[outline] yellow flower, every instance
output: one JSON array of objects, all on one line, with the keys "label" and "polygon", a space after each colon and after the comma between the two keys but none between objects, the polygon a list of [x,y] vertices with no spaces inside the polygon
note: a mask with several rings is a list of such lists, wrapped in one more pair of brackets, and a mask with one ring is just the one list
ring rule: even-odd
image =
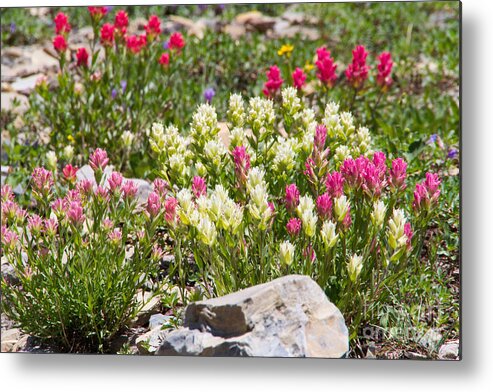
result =
[{"label": "yellow flower", "polygon": [[294,49],[294,46],[289,44],[285,44],[281,46],[281,47],[278,51],[278,55],[281,56],[287,55],[285,56],[288,58],[289,58],[291,54],[291,53]]},{"label": "yellow flower", "polygon": [[68,137],[67,138],[69,142],[74,142],[74,139],[72,135],[68,135]]},{"label": "yellow flower", "polygon": [[307,73],[311,71],[314,67],[314,65],[308,61],[307,60],[304,67],[304,71]]}]

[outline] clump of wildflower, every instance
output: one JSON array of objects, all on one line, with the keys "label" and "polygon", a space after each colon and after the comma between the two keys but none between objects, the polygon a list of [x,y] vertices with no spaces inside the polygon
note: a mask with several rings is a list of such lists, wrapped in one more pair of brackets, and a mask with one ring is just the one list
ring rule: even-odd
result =
[{"label": "clump of wildflower", "polygon": [[406,187],[406,177],[407,163],[403,160],[401,158],[397,158],[392,161],[392,167],[390,170],[389,184],[391,189],[394,191],[403,191]]},{"label": "clump of wildflower", "polygon": [[348,264],[347,269],[348,267],[349,276],[352,282],[356,282],[357,279],[361,272],[363,265],[362,260],[362,256],[358,256],[357,254],[353,254],[350,258]]},{"label": "clump of wildflower", "polygon": [[121,137],[123,144],[126,148],[129,148],[131,146],[134,139],[134,134],[128,130],[123,132]]},{"label": "clump of wildflower", "polygon": [[266,97],[273,97],[275,94],[281,87],[284,81],[281,76],[280,69],[275,65],[270,67],[266,74],[268,80],[265,82],[263,92]]},{"label": "clump of wildflower", "polygon": [[281,93],[282,99],[282,106],[285,112],[291,116],[296,119],[298,117],[297,114],[301,111],[302,107],[301,101],[299,97],[297,96],[297,92],[295,88],[291,87],[288,87],[283,89]]},{"label": "clump of wildflower", "polygon": [[333,248],[336,244],[339,237],[339,236],[336,232],[336,226],[332,221],[328,220],[325,220],[322,226],[321,233],[321,237],[324,244],[327,249],[329,249]]},{"label": "clump of wildflower", "polygon": [[161,208],[160,198],[158,194],[155,192],[151,192],[148,197],[146,209],[150,216],[152,218],[156,217],[159,213]]},{"label": "clump of wildflower", "polygon": [[137,54],[138,53],[146,46],[147,42],[146,36],[144,35],[132,35],[126,37],[126,46],[133,54]]},{"label": "clump of wildflower", "polygon": [[238,128],[242,127],[245,123],[245,115],[244,102],[241,94],[230,94],[229,105],[227,116],[228,114],[228,119],[234,127],[238,127]]},{"label": "clump of wildflower", "polygon": [[108,240],[109,240],[111,244],[116,245],[120,244],[122,239],[122,233],[120,229],[116,228],[115,227],[108,235]]},{"label": "clump of wildflower", "polygon": [[57,169],[57,164],[58,160],[55,152],[53,151],[49,151],[46,155],[46,165],[49,170],[54,171]]},{"label": "clump of wildflower", "polygon": [[112,193],[119,192],[119,191],[123,181],[123,176],[118,172],[112,172],[108,179],[108,184],[110,189]]},{"label": "clump of wildflower", "polygon": [[268,99],[264,99],[260,97],[255,97],[250,99],[249,104],[248,116],[247,121],[251,126],[254,132],[259,132],[268,128],[272,127],[275,120],[275,114],[273,105],[273,101]]},{"label": "clump of wildflower", "polygon": [[331,173],[328,173],[326,179],[325,183],[327,191],[331,198],[337,198],[343,195],[344,191],[343,189],[344,185],[344,179],[340,172],[335,171]]},{"label": "clump of wildflower", "polygon": [[91,16],[91,18],[98,22],[99,21],[101,20],[103,16],[107,14],[108,10],[108,7],[102,6],[104,7],[98,7],[90,6],[92,7],[88,7],[89,12]]},{"label": "clump of wildflower", "polygon": [[419,211],[423,209],[429,211],[432,205],[436,203],[440,194],[440,190],[439,188],[441,181],[438,175],[434,173],[426,173],[426,178],[424,182],[416,184],[414,195],[413,207],[415,211]]},{"label": "clump of wildflower", "polygon": [[368,77],[368,72],[369,68],[366,63],[367,53],[364,46],[358,45],[353,51],[353,56],[352,63],[348,65],[345,74],[348,81],[355,89],[361,88],[363,84]]},{"label": "clump of wildflower", "polygon": [[62,53],[66,51],[68,47],[65,37],[62,35],[58,35],[54,37],[53,42],[53,46],[55,50],[59,53]]},{"label": "clump of wildflower", "polygon": [[180,52],[183,48],[185,45],[185,41],[181,33],[177,32],[176,32],[172,34],[171,35],[168,42],[168,46],[169,50]]},{"label": "clump of wildflower", "polygon": [[85,219],[85,216],[83,212],[83,208],[81,202],[75,200],[70,203],[68,209],[67,213],[67,217],[71,223],[75,226],[79,226],[84,223]]},{"label": "clump of wildflower", "polygon": [[17,234],[5,226],[1,226],[1,236],[2,248],[5,252],[9,251],[13,251],[17,245],[19,241],[19,238]]},{"label": "clump of wildflower", "polygon": [[238,146],[233,149],[232,154],[235,166],[235,173],[238,180],[240,184],[246,184],[248,173],[250,169],[250,158],[249,154],[247,154],[245,146]]},{"label": "clump of wildflower", "polygon": [[294,138],[288,138],[286,139],[280,136],[279,136],[275,144],[274,149],[274,158],[272,168],[275,172],[281,173],[283,172],[287,173],[291,172],[294,168],[296,164],[297,151],[298,147],[298,141]]},{"label": "clump of wildflower", "polygon": [[377,76],[377,84],[384,90],[389,88],[393,81],[391,75],[393,64],[390,52],[382,52],[378,57],[379,63],[377,66],[378,73]]},{"label": "clump of wildflower", "polygon": [[300,219],[294,217],[289,219],[288,223],[286,225],[286,229],[288,233],[291,237],[297,237],[301,229],[302,223]]},{"label": "clump of wildflower", "polygon": [[66,181],[73,184],[76,180],[76,176],[78,169],[70,164],[68,164],[63,168],[62,172],[64,177]]},{"label": "clump of wildflower", "polygon": [[302,89],[305,84],[306,84],[306,80],[307,76],[306,75],[301,68],[297,67],[296,67],[295,71],[292,72],[293,86],[298,90]]},{"label": "clump of wildflower", "polygon": [[161,23],[159,19],[156,15],[151,15],[149,18],[148,23],[144,26],[147,36],[151,41],[157,36],[161,33]]},{"label": "clump of wildflower", "polygon": [[289,241],[285,241],[280,244],[280,260],[282,264],[288,266],[292,264],[294,257],[295,248],[293,244],[292,245]]},{"label": "clump of wildflower", "polygon": [[105,150],[99,148],[95,148],[97,149],[91,154],[89,161],[90,167],[95,171],[99,170],[103,171],[109,162],[109,159]]},{"label": "clump of wildflower", "polygon": [[54,237],[57,233],[58,227],[58,223],[56,219],[54,218],[48,218],[50,219],[45,219],[44,223],[45,231],[46,235],[47,235],[50,237]]},{"label": "clump of wildflower", "polygon": [[279,50],[277,52],[279,56],[286,56],[288,59],[294,49],[294,46],[290,44],[283,44]]},{"label": "clump of wildflower", "polygon": [[121,190],[123,194],[124,199],[133,199],[137,193],[138,192],[138,188],[134,182],[135,181],[130,180],[126,180],[121,188]]},{"label": "clump of wildflower", "polygon": [[178,200],[172,197],[168,197],[165,202],[164,206],[165,212],[165,220],[170,224],[175,224],[177,220],[177,216],[176,211],[178,204]]},{"label": "clump of wildflower", "polygon": [[115,37],[115,28],[112,24],[108,23],[105,23],[101,28],[100,34],[101,40],[101,44],[104,46],[108,47],[113,45]]},{"label": "clump of wildflower", "polygon": [[199,176],[194,176],[192,184],[192,190],[196,198],[198,198],[203,195],[206,195],[207,191],[207,185],[204,178],[203,178]]},{"label": "clump of wildflower", "polygon": [[168,190],[168,186],[167,182],[159,178],[156,178],[153,182],[153,189],[163,200],[166,195]]},{"label": "clump of wildflower", "polygon": [[54,183],[51,172],[41,167],[42,168],[35,168],[32,174],[33,187],[33,191],[41,197],[46,196],[49,194]]},{"label": "clump of wildflower", "polygon": [[294,212],[297,207],[298,207],[300,199],[300,193],[296,185],[294,183],[287,186],[286,187],[285,194],[286,192],[285,201],[286,207],[288,211],[293,212]]},{"label": "clump of wildflower", "polygon": [[62,35],[68,34],[71,30],[71,26],[68,19],[68,16],[62,12],[60,12],[55,16],[54,20],[55,24],[55,34],[59,35],[60,34],[64,34]]},{"label": "clump of wildflower", "polygon": [[386,207],[383,201],[379,200],[380,201],[375,201],[373,207],[374,205],[373,210],[370,216],[372,222],[375,227],[379,229],[382,225],[384,221],[386,213]]},{"label": "clump of wildflower", "polygon": [[126,34],[126,31],[129,24],[129,21],[127,12],[123,10],[121,10],[116,13],[114,22],[114,26],[116,30],[118,35],[123,36]]},{"label": "clump of wildflower", "polygon": [[318,71],[317,74],[317,78],[325,85],[329,87],[333,87],[337,78],[337,76],[335,72],[337,65],[334,64],[334,61],[331,57],[331,53],[325,47],[317,48],[316,55],[317,53],[317,60],[315,63]]},{"label": "clump of wildflower", "polygon": [[76,57],[77,63],[76,63],[78,67],[87,67],[88,65],[89,56],[88,51],[84,48],[82,47],[78,49],[76,53]]},{"label": "clump of wildflower", "polygon": [[305,235],[309,237],[313,237],[316,232],[316,226],[318,219],[317,215],[314,212],[314,204],[313,199],[309,196],[301,196],[299,204],[297,208],[297,213],[302,222],[302,226],[304,230]]},{"label": "clump of wildflower", "polygon": [[215,90],[211,87],[209,87],[205,89],[203,95],[206,102],[210,104],[212,100],[215,95]]},{"label": "clump of wildflower", "polygon": [[1,186],[0,194],[0,198],[2,203],[8,201],[13,201],[14,199],[14,194],[11,186],[7,184],[5,184]]},{"label": "clump of wildflower", "polygon": [[325,193],[317,197],[316,204],[317,211],[319,216],[322,220],[326,220],[331,218],[332,214],[332,201],[328,193]]}]

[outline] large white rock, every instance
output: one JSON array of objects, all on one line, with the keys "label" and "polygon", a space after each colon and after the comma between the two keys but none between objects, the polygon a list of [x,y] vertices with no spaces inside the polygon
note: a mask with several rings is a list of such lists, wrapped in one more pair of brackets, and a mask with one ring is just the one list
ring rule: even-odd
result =
[{"label": "large white rock", "polygon": [[344,357],[349,349],[348,340],[348,331],[341,313],[328,299],[320,287],[309,276],[289,275],[264,284],[252,287],[221,297],[193,303],[187,306],[185,311],[184,326],[170,333],[157,350],[156,355],[240,356],[273,357],[308,357],[337,358]]}]

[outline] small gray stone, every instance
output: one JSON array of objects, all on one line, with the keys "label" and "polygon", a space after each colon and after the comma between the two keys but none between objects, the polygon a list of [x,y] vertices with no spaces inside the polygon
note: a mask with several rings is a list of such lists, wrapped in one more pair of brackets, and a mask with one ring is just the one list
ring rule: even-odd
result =
[{"label": "small gray stone", "polygon": [[439,359],[452,360],[457,360],[459,356],[459,343],[457,342],[449,342],[445,344],[444,344],[440,347],[438,355]]},{"label": "small gray stone", "polygon": [[167,322],[172,319],[172,317],[161,314],[154,314],[150,316],[149,323],[149,329],[151,330],[157,327],[160,327]]},{"label": "small gray stone", "polygon": [[443,337],[442,336],[439,332],[433,329],[429,329],[419,340],[418,343],[423,347],[429,350],[436,350]]},{"label": "small gray stone", "polygon": [[136,345],[140,354],[145,355],[154,354],[162,343],[167,335],[169,334],[170,330],[161,330],[160,326],[156,327],[148,332],[140,336],[136,340]]},{"label": "small gray stone", "polygon": [[311,357],[334,358],[344,357],[349,349],[348,340],[348,331],[341,313],[328,299],[320,287],[309,276],[289,275],[276,280],[221,297],[189,304],[185,311],[184,327],[171,332],[155,354],[160,355],[238,356],[279,357]]}]

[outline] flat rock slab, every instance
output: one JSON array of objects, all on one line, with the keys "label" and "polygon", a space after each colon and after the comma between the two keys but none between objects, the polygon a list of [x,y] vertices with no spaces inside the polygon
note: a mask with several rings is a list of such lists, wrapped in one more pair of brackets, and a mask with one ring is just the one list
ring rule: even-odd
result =
[{"label": "flat rock slab", "polygon": [[305,357],[340,358],[345,356],[349,349],[348,331],[341,313],[328,299],[320,287],[309,276],[289,275],[261,285],[255,286],[221,297],[193,303],[187,306],[185,311],[184,326],[170,333],[157,350],[156,355],[232,356],[279,357]]}]

